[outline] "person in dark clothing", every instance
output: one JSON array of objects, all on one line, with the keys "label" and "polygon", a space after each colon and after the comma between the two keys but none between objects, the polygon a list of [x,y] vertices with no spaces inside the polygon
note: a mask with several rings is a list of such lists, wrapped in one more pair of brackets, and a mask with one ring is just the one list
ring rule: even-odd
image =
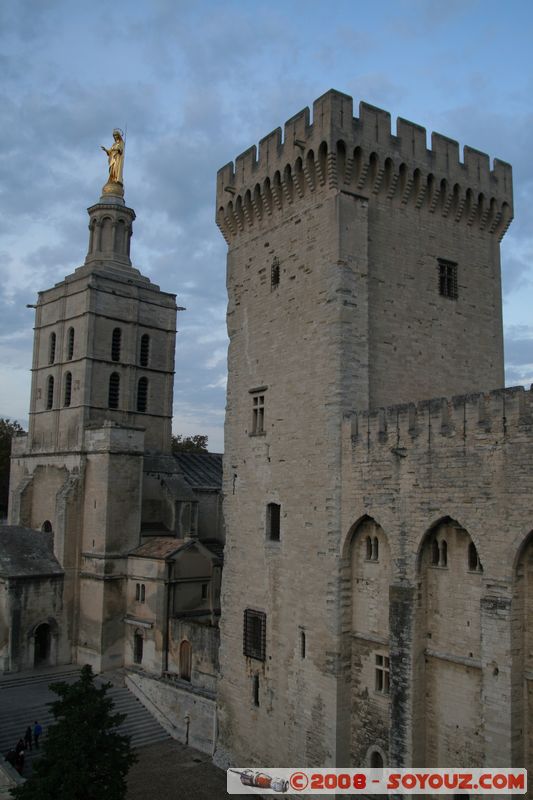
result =
[{"label": "person in dark clothing", "polygon": [[6,761],[14,767],[15,767],[17,755],[14,749],[11,749],[6,755]]},{"label": "person in dark clothing", "polygon": [[21,775],[24,767],[25,745],[23,739],[19,739],[15,749],[16,756],[15,761],[15,768]]},{"label": "person in dark clothing", "polygon": [[26,749],[32,750],[32,739],[33,739],[31,726],[29,725],[26,730],[24,740],[26,747]]},{"label": "person in dark clothing", "polygon": [[39,737],[41,736],[42,732],[42,726],[36,721],[34,722],[33,736],[35,744],[36,749],[39,749]]}]

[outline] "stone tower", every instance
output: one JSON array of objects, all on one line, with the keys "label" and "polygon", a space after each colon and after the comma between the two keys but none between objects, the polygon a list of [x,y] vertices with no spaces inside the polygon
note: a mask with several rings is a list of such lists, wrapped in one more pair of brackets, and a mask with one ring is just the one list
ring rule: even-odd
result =
[{"label": "stone tower", "polygon": [[[56,622],[60,659],[90,663],[98,670],[120,665],[122,659],[126,553],[140,543],[143,497],[143,456],[150,456],[152,464],[170,454],[176,315],[175,295],[163,292],[130,264],[130,245],[135,211],[125,206],[121,184],[107,185],[98,203],[89,208],[89,245],[85,263],[52,288],[39,293],[36,312],[29,431],[27,436],[18,438],[13,445],[9,523],[53,532],[55,554],[65,572],[64,618]],[[159,505],[154,495],[147,504],[153,508]]]},{"label": "stone tower", "polygon": [[[345,677],[348,666],[343,612],[349,592],[344,549],[349,532],[342,468],[344,416],[356,409],[365,410],[441,396],[497,388],[503,384],[503,361],[499,243],[512,218],[512,180],[510,167],[468,147],[461,163],[457,142],[433,133],[429,150],[424,129],[400,118],[394,135],[388,113],[363,103],[354,119],[351,98],[332,90],[314,103],[312,123],[305,109],[261,141],[218,172],[217,221],[229,246],[227,265],[229,355],[224,474],[225,520],[227,533],[222,604],[219,762],[247,765],[364,765],[349,733],[354,701]],[[408,763],[410,747],[388,744],[388,705],[375,717],[385,762]],[[389,577],[373,589],[388,601],[370,611],[378,630],[381,618],[401,617],[401,591],[388,597]],[[389,638],[379,632],[365,634],[380,645],[381,695],[389,688]],[[353,681],[364,683],[375,669],[362,664]]]}]

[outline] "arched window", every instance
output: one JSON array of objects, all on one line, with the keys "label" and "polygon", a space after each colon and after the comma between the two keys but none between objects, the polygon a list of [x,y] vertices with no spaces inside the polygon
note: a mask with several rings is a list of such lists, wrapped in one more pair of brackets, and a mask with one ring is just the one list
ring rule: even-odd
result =
[{"label": "arched window", "polygon": [[476,548],[474,543],[470,541],[468,548],[468,566],[469,570],[482,572],[483,568]]},{"label": "arched window", "polygon": [[150,337],[148,334],[144,334],[141,338],[140,349],[140,365],[144,367],[148,366],[149,362],[150,350]]},{"label": "arched window", "polygon": [[74,352],[74,340],[75,336],[74,329],[70,327],[67,333],[67,360],[72,360]]},{"label": "arched window", "polygon": [[191,672],[192,650],[191,643],[183,639],[180,645],[179,662],[179,668],[180,676],[183,680],[190,681],[191,679]]},{"label": "arched window", "polygon": [[370,768],[375,769],[380,769],[384,767],[383,757],[377,750],[373,750],[370,756]]},{"label": "arched window", "polygon": [[51,522],[48,520],[42,523],[41,530],[44,533],[52,533],[53,528]]},{"label": "arched window", "polygon": [[446,540],[441,540],[440,545],[440,556],[439,565],[443,567],[447,567],[447,544]]},{"label": "arched window", "polygon": [[138,382],[137,393],[137,412],[146,412],[147,408],[148,384],[148,379],[145,377],[141,377]]},{"label": "arched window", "polygon": [[134,636],[134,650],[133,657],[134,663],[138,664],[142,664],[143,652],[143,637],[142,633],[138,630],[136,630]]},{"label": "arched window", "polygon": [[365,541],[366,545],[366,559],[368,560],[372,560],[372,540],[370,536],[367,536]]},{"label": "arched window", "polygon": [[113,331],[112,336],[111,355],[111,359],[116,362],[120,361],[121,353],[121,329],[116,327]]},{"label": "arched window", "polygon": [[47,403],[46,407],[49,411],[53,406],[54,392],[54,376],[49,376],[47,380]]},{"label": "arched window", "polygon": [[56,344],[56,336],[55,332],[50,334],[49,343],[49,363],[50,365],[54,364],[55,360]]},{"label": "arched window", "polygon": [[379,557],[379,542],[377,537],[374,537],[372,544],[372,560],[377,561]]},{"label": "arched window", "polygon": [[72,379],[72,375],[69,371],[65,374],[64,385],[64,406],[68,407],[71,403]]},{"label": "arched window", "polygon": [[432,540],[431,553],[431,561],[432,565],[439,565],[439,543],[436,538]]},{"label": "arched window", "polygon": [[109,381],[108,404],[109,409],[118,409],[119,405],[120,393],[120,377],[118,373],[115,372],[110,375]]}]

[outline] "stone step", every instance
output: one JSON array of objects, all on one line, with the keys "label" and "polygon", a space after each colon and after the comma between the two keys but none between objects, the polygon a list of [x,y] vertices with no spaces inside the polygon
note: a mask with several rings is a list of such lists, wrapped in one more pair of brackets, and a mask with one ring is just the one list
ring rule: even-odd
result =
[{"label": "stone step", "polygon": [[0,675],[0,691],[12,688],[17,688],[25,686],[32,686],[41,684],[46,685],[56,682],[73,679],[78,679],[80,672],[80,667],[71,666],[66,668],[52,670],[44,672],[25,672]]}]

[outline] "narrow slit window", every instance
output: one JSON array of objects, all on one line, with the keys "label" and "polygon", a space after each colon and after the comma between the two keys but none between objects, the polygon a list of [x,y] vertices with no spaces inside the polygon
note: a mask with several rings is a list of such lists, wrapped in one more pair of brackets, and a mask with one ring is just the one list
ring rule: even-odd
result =
[{"label": "narrow slit window", "polygon": [[274,258],[271,267],[271,288],[274,289],[278,287],[280,282],[280,266],[278,258]]},{"label": "narrow slit window", "polygon": [[438,259],[439,293],[442,296],[451,299],[458,299],[458,274],[457,263],[440,259]]},{"label": "narrow slit window", "polygon": [[112,333],[111,356],[111,360],[115,362],[120,361],[121,355],[121,337],[122,333],[120,328],[115,328]]},{"label": "narrow slit window", "polygon": [[140,349],[140,366],[147,367],[149,363],[150,349],[150,337],[148,334],[144,334],[141,338]]},{"label": "narrow slit window", "polygon": [[56,333],[54,332],[50,334],[49,343],[49,363],[50,365],[54,364],[55,360],[56,348]]},{"label": "narrow slit window", "polygon": [[433,539],[431,546],[431,561],[432,565],[438,566],[440,557],[439,552],[439,543],[437,539]]},{"label": "narrow slit window", "polygon": [[120,376],[115,372],[111,374],[109,381],[108,406],[111,409],[118,409],[119,405],[120,395]]},{"label": "narrow slit window", "polygon": [[306,655],[306,635],[304,631],[300,631],[300,655],[302,659],[305,659]]},{"label": "narrow slit window", "polygon": [[180,645],[179,662],[180,674],[180,678],[189,682],[191,681],[192,661],[192,647],[189,641],[184,639]]},{"label": "narrow slit window", "polygon": [[140,584],[138,583],[136,583],[135,600],[138,601],[140,600]]},{"label": "narrow slit window", "polygon": [[372,540],[370,536],[367,536],[365,541],[366,553],[366,560],[372,560]]},{"label": "narrow slit window", "polygon": [[74,345],[75,335],[74,328],[70,327],[67,333],[67,360],[72,360],[74,353]]},{"label": "narrow slit window", "polygon": [[447,549],[447,544],[446,540],[441,540],[440,545],[440,555],[439,566],[443,567],[447,567],[447,556],[448,558]]},{"label": "narrow slit window", "polygon": [[137,393],[137,411],[143,413],[147,411],[148,385],[148,379],[145,377],[141,377],[138,382]]},{"label": "narrow slit window", "polygon": [[47,380],[47,404],[46,406],[47,410],[51,410],[53,406],[54,394],[54,376],[49,376]]},{"label": "narrow slit window", "polygon": [[68,371],[65,376],[64,391],[64,406],[68,408],[71,404],[72,384],[72,374]]},{"label": "narrow slit window", "polygon": [[280,518],[281,506],[275,503],[269,503],[267,506],[267,538],[272,541],[280,542]]},{"label": "narrow slit window", "polygon": [[142,664],[143,652],[143,637],[141,633],[137,632],[134,635],[134,663],[138,664]]},{"label": "narrow slit window", "polygon": [[373,537],[372,548],[372,560],[377,561],[379,558],[379,541],[377,537]]},{"label": "narrow slit window", "polygon": [[259,675],[255,674],[252,678],[252,692],[253,702],[254,706],[259,707],[260,705],[259,692],[260,686],[259,679]]}]

